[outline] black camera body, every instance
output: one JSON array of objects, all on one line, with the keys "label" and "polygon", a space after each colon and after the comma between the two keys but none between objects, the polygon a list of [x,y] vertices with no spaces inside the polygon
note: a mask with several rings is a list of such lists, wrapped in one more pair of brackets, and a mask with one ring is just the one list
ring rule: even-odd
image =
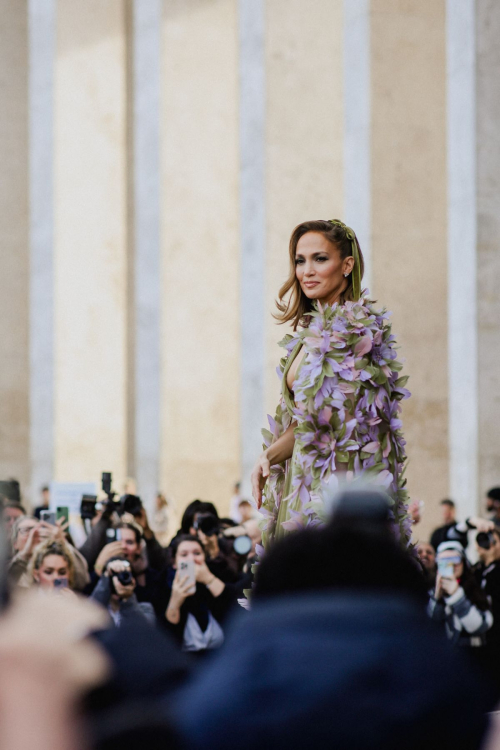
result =
[{"label": "black camera body", "polygon": [[125,586],[129,585],[133,582],[133,578],[131,570],[127,570],[112,574],[114,578],[115,576],[121,584]]}]

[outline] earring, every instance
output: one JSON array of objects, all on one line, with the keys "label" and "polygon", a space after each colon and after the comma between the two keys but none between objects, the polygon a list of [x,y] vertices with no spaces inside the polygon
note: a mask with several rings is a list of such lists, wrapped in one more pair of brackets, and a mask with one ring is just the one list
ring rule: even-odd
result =
[{"label": "earring", "polygon": [[349,274],[347,272],[346,274],[345,272],[344,277],[347,278]]}]

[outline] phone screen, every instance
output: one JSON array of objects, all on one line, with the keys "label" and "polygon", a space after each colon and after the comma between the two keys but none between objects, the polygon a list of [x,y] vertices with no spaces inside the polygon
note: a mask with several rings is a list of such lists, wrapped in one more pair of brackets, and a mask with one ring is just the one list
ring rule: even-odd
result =
[{"label": "phone screen", "polygon": [[193,560],[188,559],[182,561],[179,563],[180,577],[188,576],[188,581],[190,585],[189,592],[190,593],[194,594],[196,589],[195,564]]},{"label": "phone screen", "polygon": [[69,508],[65,506],[59,506],[61,507],[57,507],[56,516],[57,520],[64,519],[65,523],[69,523]]},{"label": "phone screen", "polygon": [[446,578],[455,578],[454,567],[453,563],[444,560],[442,561],[438,561],[438,571],[440,576]]}]

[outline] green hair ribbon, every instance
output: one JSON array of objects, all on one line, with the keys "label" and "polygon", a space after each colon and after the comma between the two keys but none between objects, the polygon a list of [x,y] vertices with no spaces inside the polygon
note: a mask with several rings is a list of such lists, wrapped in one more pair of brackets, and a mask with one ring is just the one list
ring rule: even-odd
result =
[{"label": "green hair ribbon", "polygon": [[351,242],[352,250],[352,255],[354,259],[354,266],[351,273],[352,279],[353,296],[355,300],[359,300],[361,296],[361,273],[358,242],[354,231],[340,220],[329,220],[332,224],[340,227],[345,230],[346,238]]}]

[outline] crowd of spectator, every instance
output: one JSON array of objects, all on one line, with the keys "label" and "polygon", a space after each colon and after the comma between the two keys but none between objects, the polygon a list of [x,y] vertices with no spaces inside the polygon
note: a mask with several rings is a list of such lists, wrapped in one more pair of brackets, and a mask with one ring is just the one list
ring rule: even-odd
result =
[{"label": "crowd of spectator", "polygon": [[[148,749],[164,748],[303,747],[418,748],[432,736],[431,748],[484,748],[490,723],[486,715],[500,700],[500,488],[488,494],[487,518],[457,519],[454,502],[442,500],[442,525],[412,551],[404,552],[391,535],[387,500],[375,490],[358,491],[338,503],[330,525],[292,534],[259,560],[260,529],[256,509],[235,487],[230,517],[219,517],[215,504],[197,499],[186,506],[178,531],[169,533],[168,501],[159,494],[150,518],[139,496],[127,493],[116,502],[111,493],[86,516],[86,538],[75,543],[67,519],[50,516],[49,488],[43,488],[41,504],[30,515],[17,497],[3,499],[5,623],[24,607],[40,608],[40,621],[50,620],[47,602],[55,602],[56,615],[78,620],[80,637],[91,631],[96,674],[72,684],[90,726],[87,745],[98,750],[137,748],[148,738]],[[51,750],[72,750],[80,745],[67,728],[64,744],[50,743]],[[77,699],[68,710],[76,723],[81,706]],[[25,638],[38,641],[41,629],[27,629]],[[5,658],[0,617],[0,661]]]}]

